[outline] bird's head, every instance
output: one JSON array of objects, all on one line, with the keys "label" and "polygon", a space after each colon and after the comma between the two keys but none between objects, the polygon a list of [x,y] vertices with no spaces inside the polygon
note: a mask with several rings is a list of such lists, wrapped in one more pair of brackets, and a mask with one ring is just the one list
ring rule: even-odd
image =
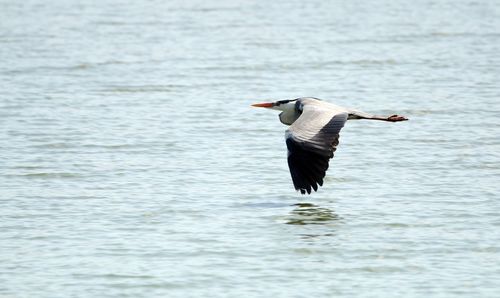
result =
[{"label": "bird's head", "polygon": [[298,99],[282,100],[274,102],[262,103],[253,104],[252,107],[260,107],[277,110],[282,111],[279,115],[279,118],[282,123],[286,125],[290,125],[298,119],[302,110],[302,106],[299,97]]},{"label": "bird's head", "polygon": [[253,104],[252,105],[253,107],[270,108],[268,109],[279,110],[284,112],[293,111],[296,107],[296,105],[297,99],[292,99],[290,100],[281,100],[274,102],[259,103]]}]

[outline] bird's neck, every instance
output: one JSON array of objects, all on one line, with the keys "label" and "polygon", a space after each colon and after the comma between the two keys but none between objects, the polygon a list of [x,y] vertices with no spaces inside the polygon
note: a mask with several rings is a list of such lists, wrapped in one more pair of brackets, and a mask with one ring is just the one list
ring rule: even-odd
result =
[{"label": "bird's neck", "polygon": [[299,118],[300,114],[298,111],[294,110],[290,110],[288,111],[284,111],[278,115],[281,122],[282,123],[286,125],[291,125]]}]

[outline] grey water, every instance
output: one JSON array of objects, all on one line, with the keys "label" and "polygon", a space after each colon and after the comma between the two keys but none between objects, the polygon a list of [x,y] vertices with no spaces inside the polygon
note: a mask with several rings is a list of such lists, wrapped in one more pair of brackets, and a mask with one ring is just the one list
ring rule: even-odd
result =
[{"label": "grey water", "polygon": [[[0,9],[0,297],[499,297],[500,285],[500,1],[402,1],[200,1],[81,1],[1,0]],[[321,190],[307,197],[294,192],[287,166],[283,127],[274,111],[250,108],[251,103],[313,95],[336,104],[379,114],[403,114],[411,121],[398,123],[349,121],[340,134],[340,143]]]}]

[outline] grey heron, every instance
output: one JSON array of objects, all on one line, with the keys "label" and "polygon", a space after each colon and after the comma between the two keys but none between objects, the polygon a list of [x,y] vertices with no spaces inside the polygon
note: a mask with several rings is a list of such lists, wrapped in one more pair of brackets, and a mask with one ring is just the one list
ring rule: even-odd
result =
[{"label": "grey heron", "polygon": [[254,104],[251,106],[283,111],[278,115],[281,122],[289,127],[286,131],[285,136],[288,153],[288,164],[295,189],[302,194],[310,194],[312,190],[317,191],[319,186],[323,186],[323,179],[329,166],[329,160],[333,157],[339,142],[339,133],[347,120],[361,119],[386,121],[391,122],[405,121],[409,119],[402,116],[394,115],[386,117],[373,115],[368,113],[339,106],[311,97],[305,97],[280,101]]}]

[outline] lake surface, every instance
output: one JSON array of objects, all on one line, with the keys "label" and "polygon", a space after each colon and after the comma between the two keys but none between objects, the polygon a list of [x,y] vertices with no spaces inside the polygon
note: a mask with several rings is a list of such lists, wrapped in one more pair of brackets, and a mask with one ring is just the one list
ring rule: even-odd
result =
[{"label": "lake surface", "polygon": [[[498,297],[500,288],[500,2],[496,1],[208,1],[24,1],[0,0],[0,297]],[[349,121],[341,132],[340,144],[321,189],[309,197],[295,193],[287,166],[283,127],[274,111],[250,108],[251,103],[312,95],[337,104],[379,114],[403,114],[411,121],[398,123]]]}]

